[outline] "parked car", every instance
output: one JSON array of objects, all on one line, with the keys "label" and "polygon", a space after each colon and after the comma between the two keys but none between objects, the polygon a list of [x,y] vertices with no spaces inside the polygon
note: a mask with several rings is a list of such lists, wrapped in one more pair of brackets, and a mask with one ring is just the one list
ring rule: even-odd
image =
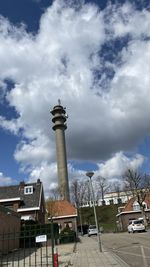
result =
[{"label": "parked car", "polygon": [[90,237],[92,235],[97,235],[98,232],[97,229],[96,225],[90,225],[88,229],[88,236]]},{"label": "parked car", "polygon": [[144,221],[140,219],[136,219],[138,220],[133,220],[129,222],[128,229],[128,233],[140,232],[144,232],[146,229],[144,223]]}]

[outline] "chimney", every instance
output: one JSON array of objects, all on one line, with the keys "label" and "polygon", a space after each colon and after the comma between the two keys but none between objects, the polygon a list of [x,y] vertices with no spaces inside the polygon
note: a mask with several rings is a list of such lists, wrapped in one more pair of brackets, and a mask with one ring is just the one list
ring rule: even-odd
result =
[{"label": "chimney", "polygon": [[23,181],[21,181],[19,185],[19,190],[24,189],[25,185],[25,182]]}]

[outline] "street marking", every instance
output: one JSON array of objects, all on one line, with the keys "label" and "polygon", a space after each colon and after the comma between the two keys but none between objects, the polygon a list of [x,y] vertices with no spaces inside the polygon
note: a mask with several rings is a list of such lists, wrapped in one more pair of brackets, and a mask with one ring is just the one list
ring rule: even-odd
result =
[{"label": "street marking", "polygon": [[122,263],[124,267],[130,267],[127,263],[116,254],[112,252],[111,252],[113,257],[116,258],[117,262],[118,260],[118,264],[119,262],[122,267]]},{"label": "street marking", "polygon": [[[117,250],[113,250],[114,253],[119,252],[119,253],[131,255],[141,257],[141,254],[132,253],[130,252]],[[145,256],[145,258],[150,259],[150,256]]]},{"label": "street marking", "polygon": [[150,249],[150,247],[144,246],[143,247],[143,248]]},{"label": "street marking", "polygon": [[144,265],[142,266],[144,267],[148,267],[146,258],[143,246],[139,246],[141,247],[142,256]]}]

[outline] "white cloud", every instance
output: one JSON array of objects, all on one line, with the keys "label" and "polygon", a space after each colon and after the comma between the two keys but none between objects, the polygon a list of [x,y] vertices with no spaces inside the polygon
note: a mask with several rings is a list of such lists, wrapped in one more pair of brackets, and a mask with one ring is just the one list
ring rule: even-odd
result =
[{"label": "white cloud", "polygon": [[26,143],[25,141],[21,143],[20,144],[17,148],[14,155],[16,160],[21,162],[25,165],[39,165],[43,160],[43,162],[48,161],[53,159],[53,156],[55,152],[54,148],[52,146],[53,144],[50,145],[50,143],[48,139],[47,140],[45,136],[40,135],[40,132],[38,138],[31,141],[29,142],[31,143]]},{"label": "white cloud", "polygon": [[[30,179],[35,178],[39,172],[46,186],[49,181],[53,182],[52,175],[57,176],[52,170],[55,159],[55,144],[54,133],[51,129],[52,125],[50,111],[60,98],[67,109],[69,116],[66,137],[68,160],[91,160],[97,162],[107,160],[101,167],[108,176],[115,175],[121,165],[122,170],[128,159],[117,151],[131,151],[144,137],[150,133],[149,117],[150,109],[150,41],[143,38],[149,37],[150,14],[149,10],[138,11],[130,4],[125,4],[120,7],[113,6],[101,11],[94,5],[88,4],[76,9],[70,5],[65,5],[64,1],[54,1],[41,17],[39,32],[35,35],[27,33],[23,25],[17,28],[4,18],[0,17],[0,82],[6,87],[4,83],[5,79],[12,79],[14,83],[13,89],[7,92],[6,97],[9,102],[16,110],[19,118],[9,121],[3,117],[0,118],[0,126],[15,134],[22,133],[22,139],[14,153],[15,159],[24,167],[31,172]],[[112,61],[108,58],[106,62],[103,54],[99,54],[103,45],[109,44],[119,38],[125,37],[130,34],[130,41],[124,44],[116,56],[116,60]],[[108,78],[107,72],[101,73],[107,65],[114,71],[114,78]],[[95,72],[100,72],[101,77],[95,76]],[[73,169],[70,176],[75,176]],[[117,153],[113,160],[111,156]],[[135,157],[135,163],[139,160]],[[111,171],[107,170],[111,165]],[[107,88],[102,87],[105,83]],[[44,169],[47,174],[43,175]]]},{"label": "white cloud", "polygon": [[111,28],[109,28],[110,26],[108,23],[108,30],[110,29],[115,36],[118,37],[123,37],[127,34],[130,34],[132,37],[137,38],[146,36],[148,34],[149,36],[150,19],[150,15],[149,11],[145,9],[141,10],[136,9],[135,5],[133,3],[133,5],[127,1],[126,1],[124,5],[109,6],[108,11],[109,15],[111,11],[111,19],[110,17]]},{"label": "white cloud", "polygon": [[56,163],[51,163],[53,164],[49,165],[45,162],[42,166],[36,167],[35,168],[31,170],[30,175],[28,180],[29,184],[30,182],[34,182],[38,179],[40,179],[42,182],[44,187],[45,195],[46,199],[48,197],[50,193],[50,189],[54,188],[56,187],[58,183],[57,172],[57,167]]},{"label": "white cloud", "polygon": [[[30,173],[30,176],[27,182],[34,182],[38,179],[40,178],[40,179],[43,183],[45,194],[46,199],[50,194],[50,190],[57,187],[58,185],[57,165],[56,163],[47,164],[46,162],[43,162],[43,165],[39,167],[38,166],[33,168]],[[85,174],[83,171],[77,170],[74,169],[71,164],[68,164],[68,175],[70,183],[71,185],[72,180],[75,179],[83,179],[85,175]]]},{"label": "white cloud", "polygon": [[5,176],[1,171],[0,174],[0,182],[1,186],[7,186],[15,183],[16,181],[10,177]]},{"label": "white cloud", "polygon": [[126,170],[130,169],[135,170],[139,169],[142,165],[144,161],[144,159],[143,155],[137,154],[132,158],[129,158],[122,153],[124,152],[121,152],[117,153],[110,159],[103,163],[98,164],[99,170],[95,173],[97,173],[97,177],[99,175],[106,178],[106,179],[113,180],[114,178],[118,179],[119,178],[123,175]]},{"label": "white cloud", "polygon": [[19,128],[18,125],[18,121],[14,119],[13,119],[10,121],[6,120],[4,117],[0,116],[0,125],[3,129],[8,130],[15,135],[19,134],[18,133]]}]

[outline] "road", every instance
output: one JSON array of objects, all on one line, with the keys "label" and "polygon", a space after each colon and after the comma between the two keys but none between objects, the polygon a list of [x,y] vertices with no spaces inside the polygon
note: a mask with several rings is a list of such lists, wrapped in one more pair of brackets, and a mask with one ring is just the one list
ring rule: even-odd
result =
[{"label": "road", "polygon": [[132,234],[124,233],[113,233],[105,234],[105,233],[101,235],[101,240],[103,248],[104,249],[108,249],[118,256],[131,267],[149,267],[150,265],[150,231],[148,231],[144,233],[136,233]]}]

